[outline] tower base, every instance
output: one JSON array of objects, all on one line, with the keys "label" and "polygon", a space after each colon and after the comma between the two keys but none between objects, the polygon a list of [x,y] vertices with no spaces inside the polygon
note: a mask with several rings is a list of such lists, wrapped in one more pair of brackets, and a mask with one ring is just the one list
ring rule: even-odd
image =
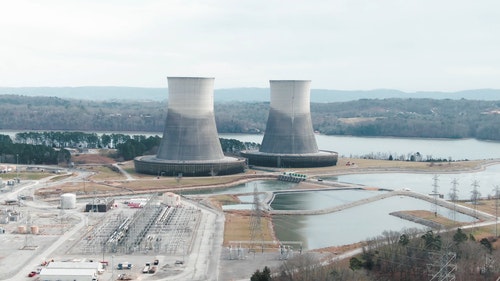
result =
[{"label": "tower base", "polygon": [[242,151],[239,155],[248,159],[248,164],[251,165],[268,167],[291,168],[323,167],[330,166],[335,166],[338,160],[338,153],[331,151],[320,151],[316,153],[298,154],[285,154],[265,153],[257,151]]},{"label": "tower base", "polygon": [[224,175],[235,174],[244,172],[247,160],[229,157],[218,160],[188,161],[180,161],[160,159],[153,155],[151,156],[142,156],[134,158],[135,171],[138,173],[148,174],[160,176],[184,176],[188,177],[207,176]]}]

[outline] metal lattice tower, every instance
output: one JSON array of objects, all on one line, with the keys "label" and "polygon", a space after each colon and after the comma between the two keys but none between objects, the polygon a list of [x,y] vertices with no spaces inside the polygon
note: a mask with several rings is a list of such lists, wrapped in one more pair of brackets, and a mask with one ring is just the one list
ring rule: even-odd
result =
[{"label": "metal lattice tower", "polygon": [[[250,220],[251,240],[252,242],[263,241],[263,236],[261,220],[262,215],[262,211],[257,187],[256,185],[254,188],[253,197],[254,195],[253,203],[252,212]],[[255,245],[254,243],[251,245]]]},{"label": "metal lattice tower", "polygon": [[495,237],[498,237],[498,212],[499,204],[500,190],[500,186],[498,185],[496,185],[494,189],[495,195],[495,218],[496,222],[495,227]]},{"label": "metal lattice tower", "polygon": [[477,217],[477,207],[478,201],[480,198],[481,194],[478,189],[479,185],[479,182],[476,180],[474,180],[472,184],[473,189],[471,192],[471,201],[474,207],[474,217]]},{"label": "metal lattice tower", "polygon": [[431,194],[434,198],[432,207],[432,211],[437,217],[438,206],[437,202],[439,195],[438,190],[439,184],[438,186],[439,177],[438,175],[434,175],[433,178],[433,189]]},{"label": "metal lattice tower", "polygon": [[431,259],[435,262],[427,265],[428,270],[431,277],[430,281],[454,281],[456,277],[455,276],[455,272],[457,271],[456,258],[456,253],[454,252],[444,251],[446,252],[435,252],[431,253]]},{"label": "metal lattice tower", "polygon": [[458,180],[455,178],[454,178],[451,183],[452,183],[452,188],[451,188],[449,196],[450,196],[450,200],[453,202],[453,206],[452,215],[454,221],[456,221],[456,203],[458,199]]},{"label": "metal lattice tower", "polygon": [[35,247],[32,234],[33,235],[31,227],[32,225],[32,220],[30,212],[28,212],[27,215],[26,226],[25,241],[23,249],[30,249],[34,247]]}]

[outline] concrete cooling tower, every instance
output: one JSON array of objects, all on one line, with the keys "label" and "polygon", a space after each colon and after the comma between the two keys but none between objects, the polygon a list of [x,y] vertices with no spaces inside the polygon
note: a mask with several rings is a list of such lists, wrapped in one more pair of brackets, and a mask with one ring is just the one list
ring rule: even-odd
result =
[{"label": "concrete cooling tower", "polygon": [[240,154],[244,157],[248,159],[248,164],[253,165],[273,167],[316,167],[336,165],[338,157],[337,153],[329,151],[319,151],[317,145],[312,124],[310,112],[310,81],[306,80],[270,80],[271,98],[269,115],[263,140],[259,151],[245,151]]},{"label": "concrete cooling tower", "polygon": [[230,174],[243,172],[245,164],[244,159],[233,158],[224,156],[218,137],[213,110],[214,106],[213,94],[214,84],[214,78],[184,77],[168,77],[168,87],[169,93],[167,114],[163,138],[156,156],[144,156],[134,159],[136,171],[140,173],[171,176],[201,176]]},{"label": "concrete cooling tower", "polygon": [[271,99],[269,115],[267,122],[265,134],[259,151],[267,153],[290,154],[317,153],[318,149],[312,125],[310,111],[310,81],[270,81]]}]

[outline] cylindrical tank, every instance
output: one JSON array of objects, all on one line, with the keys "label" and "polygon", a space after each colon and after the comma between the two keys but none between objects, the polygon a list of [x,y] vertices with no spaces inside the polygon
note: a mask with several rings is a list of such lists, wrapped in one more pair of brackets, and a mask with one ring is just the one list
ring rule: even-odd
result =
[{"label": "cylindrical tank", "polygon": [[214,78],[188,77],[168,77],[168,108],[165,126],[162,140],[156,157],[159,159],[185,161],[214,160],[224,159],[224,155],[219,140],[215,122],[213,88],[214,90]]},{"label": "cylindrical tank", "polygon": [[311,81],[307,80],[271,80],[270,84],[271,98],[270,109],[265,132],[260,150],[259,152],[281,154],[294,154],[317,153],[318,149],[314,133],[310,112],[310,87]]},{"label": "cylindrical tank", "polygon": [[35,235],[39,233],[39,229],[38,226],[31,226],[30,228],[31,234],[35,234]]},{"label": "cylindrical tank", "polygon": [[26,232],[26,226],[22,225],[18,226],[18,233],[23,234],[27,233]]},{"label": "cylindrical tank", "polygon": [[61,209],[72,209],[76,208],[76,195],[72,193],[66,193],[61,195]]}]

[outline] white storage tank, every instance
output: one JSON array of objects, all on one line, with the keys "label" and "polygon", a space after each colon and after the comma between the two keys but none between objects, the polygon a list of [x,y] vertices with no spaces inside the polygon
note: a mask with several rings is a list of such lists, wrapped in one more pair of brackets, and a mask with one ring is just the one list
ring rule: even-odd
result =
[{"label": "white storage tank", "polygon": [[76,208],[76,194],[70,193],[66,193],[61,195],[61,209],[72,209]]}]

